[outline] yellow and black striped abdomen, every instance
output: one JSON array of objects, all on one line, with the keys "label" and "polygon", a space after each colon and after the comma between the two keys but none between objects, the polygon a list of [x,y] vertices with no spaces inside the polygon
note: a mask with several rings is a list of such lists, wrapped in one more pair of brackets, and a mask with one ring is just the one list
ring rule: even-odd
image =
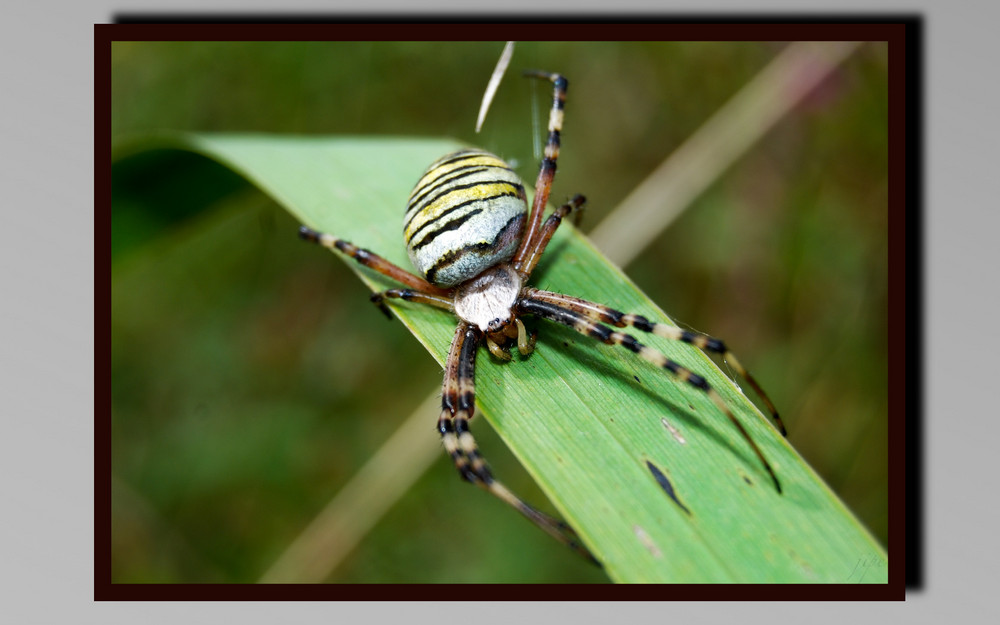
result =
[{"label": "yellow and black striped abdomen", "polygon": [[418,182],[410,195],[404,220],[404,237],[410,258],[415,268],[431,283],[444,287],[455,286],[498,264],[509,261],[519,244],[527,213],[526,195],[520,178],[499,157],[480,150],[463,150],[443,157],[431,165]]}]

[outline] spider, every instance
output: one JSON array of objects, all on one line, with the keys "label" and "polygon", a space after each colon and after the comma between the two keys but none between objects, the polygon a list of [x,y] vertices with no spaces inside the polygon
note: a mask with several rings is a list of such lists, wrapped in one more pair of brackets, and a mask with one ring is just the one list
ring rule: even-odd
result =
[{"label": "spider", "polygon": [[523,75],[552,82],[553,100],[548,123],[548,135],[529,213],[523,181],[499,157],[479,149],[465,149],[445,156],[430,165],[411,192],[402,227],[409,257],[421,275],[415,275],[348,241],[301,226],[300,237],[341,253],[405,286],[373,294],[370,299],[391,319],[385,300],[398,299],[444,309],[456,315],[458,322],[446,361],[438,432],[461,477],[497,496],[550,535],[596,564],[600,564],[566,523],[536,510],[494,478],[468,427],[475,410],[475,367],[478,348],[484,344],[495,357],[508,362],[512,342],[524,357],[533,352],[536,336],[528,332],[521,318],[529,314],[557,323],[610,345],[620,345],[707,395],[747,441],[780,493],[781,485],[766,458],[718,393],[702,377],[616,328],[630,327],[720,354],[756,390],[783,436],[785,428],[768,396],[722,341],[701,333],[691,332],[568,295],[531,288],[527,282],[562,219],[581,210],[586,198],[577,194],[542,222],[559,156],[567,80],[560,74],[529,70]]}]

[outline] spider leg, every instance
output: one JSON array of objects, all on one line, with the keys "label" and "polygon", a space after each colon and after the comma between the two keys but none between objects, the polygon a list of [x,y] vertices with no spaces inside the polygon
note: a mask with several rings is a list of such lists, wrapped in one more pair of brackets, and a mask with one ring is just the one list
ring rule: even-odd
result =
[{"label": "spider leg", "polygon": [[396,298],[404,300],[432,306],[454,312],[453,300],[449,298],[407,289],[392,288],[381,292],[373,293],[370,298],[373,304],[377,307],[391,320],[392,318],[388,308],[385,302],[386,299],[392,299]]},{"label": "spider leg", "polygon": [[565,523],[545,514],[526,503],[495,479],[481,454],[469,428],[469,422],[474,415],[475,399],[474,377],[476,356],[480,342],[483,338],[482,333],[469,324],[461,323],[457,328],[446,363],[442,397],[442,412],[437,425],[445,449],[450,456],[462,478],[481,487],[511,506],[544,531],[595,564],[601,565],[582,544],[574,531]]},{"label": "spider leg", "polygon": [[564,77],[558,74],[538,71],[529,71],[524,73],[525,76],[547,80],[553,83],[553,100],[548,123],[548,135],[544,151],[544,155],[535,186],[535,193],[530,215],[522,241],[513,258],[514,268],[520,268],[528,252],[534,249],[542,221],[542,217],[550,192],[560,148],[560,137],[563,121],[563,112],[568,82]]},{"label": "spider leg", "polygon": [[425,294],[430,294],[440,296],[446,296],[448,291],[432,284],[420,277],[410,273],[369,251],[332,235],[318,232],[303,225],[299,231],[300,238],[315,243],[332,250],[337,250],[352,258],[359,263],[400,283]]},{"label": "spider leg", "polygon": [[527,251],[519,271],[521,275],[525,280],[530,276],[540,259],[556,230],[567,215],[574,212],[578,215],[586,201],[584,196],[577,194],[571,200],[554,211],[542,225],[536,242],[532,248]]},{"label": "spider leg", "polygon": [[676,378],[705,393],[738,430],[751,447],[772,479],[778,492],[782,490],[775,473],[759,448],[720,396],[707,382],[704,378],[677,363],[659,352],[640,343],[631,335],[614,331],[609,327],[589,318],[584,314],[557,303],[532,297],[521,297],[514,306],[519,314],[532,314],[569,327],[581,334],[595,338],[608,345],[620,345],[634,352],[649,362],[672,373]]},{"label": "spider leg", "polygon": [[783,436],[787,436],[787,431],[773,403],[755,379],[721,340],[704,334],[689,331],[665,324],[652,322],[640,315],[626,314],[603,305],[563,294],[528,288],[525,292],[527,297],[569,309],[593,321],[597,321],[620,327],[632,326],[639,330],[669,339],[691,344],[703,350],[719,354],[748,382],[764,403],[777,428]]}]

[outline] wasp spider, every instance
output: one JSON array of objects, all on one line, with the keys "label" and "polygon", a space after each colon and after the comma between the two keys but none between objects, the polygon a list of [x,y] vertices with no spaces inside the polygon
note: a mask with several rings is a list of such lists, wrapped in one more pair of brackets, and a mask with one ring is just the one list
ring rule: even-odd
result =
[{"label": "wasp spider", "polygon": [[589,301],[528,286],[528,280],[561,220],[582,207],[586,199],[578,194],[542,221],[558,159],[567,80],[561,75],[535,71],[525,75],[550,81],[555,87],[548,125],[548,135],[530,212],[522,180],[501,159],[483,150],[467,149],[443,157],[429,166],[410,195],[402,227],[409,257],[422,277],[414,275],[378,256],[337,237],[301,227],[300,237],[344,254],[406,286],[374,294],[371,299],[388,315],[385,300],[395,298],[436,307],[455,313],[458,323],[446,362],[442,398],[442,410],[436,426],[461,477],[485,489],[512,506],[546,532],[595,563],[595,559],[568,525],[543,513],[523,501],[493,477],[469,429],[475,406],[474,374],[478,349],[483,343],[496,358],[510,360],[508,344],[515,343],[523,356],[534,349],[534,335],[529,335],[521,318],[529,314],[562,324],[605,343],[622,346],[706,394],[747,441],[780,492],[780,484],[768,461],[716,391],[700,376],[615,328],[627,327],[684,342],[723,356],[760,396],[783,435],[785,430],[767,395],[720,340],[625,313]]}]

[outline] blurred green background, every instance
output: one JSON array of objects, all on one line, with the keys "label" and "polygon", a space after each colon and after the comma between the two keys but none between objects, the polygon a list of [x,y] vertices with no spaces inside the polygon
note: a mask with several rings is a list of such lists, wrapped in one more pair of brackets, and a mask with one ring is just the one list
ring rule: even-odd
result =
[{"label": "blurred green background", "polygon": [[[123,148],[113,165],[112,260],[112,573],[115,582],[254,582],[440,381],[441,370],[401,324],[388,321],[368,303],[366,290],[336,258],[297,241],[296,224],[280,207],[221,166],[194,155],[160,151],[135,155]],[[724,338],[766,388],[788,424],[790,441],[884,545],[887,537],[887,48],[868,43],[720,178],[625,271],[680,324]],[[520,43],[481,134],[472,132],[482,93],[501,49],[501,43],[259,43],[117,42],[112,49],[112,134],[118,147],[157,130],[326,134],[450,136],[484,147],[518,163],[522,176],[532,181],[538,164],[533,153],[546,125],[549,91],[517,76],[522,67],[561,71],[571,80],[554,202],[580,191],[589,201],[582,228],[588,231],[785,46],[767,43]],[[460,481],[444,454],[329,577],[332,582],[601,582],[607,578],[484,493]],[[476,434],[497,475],[531,502],[544,499],[484,421],[476,421]]]}]

